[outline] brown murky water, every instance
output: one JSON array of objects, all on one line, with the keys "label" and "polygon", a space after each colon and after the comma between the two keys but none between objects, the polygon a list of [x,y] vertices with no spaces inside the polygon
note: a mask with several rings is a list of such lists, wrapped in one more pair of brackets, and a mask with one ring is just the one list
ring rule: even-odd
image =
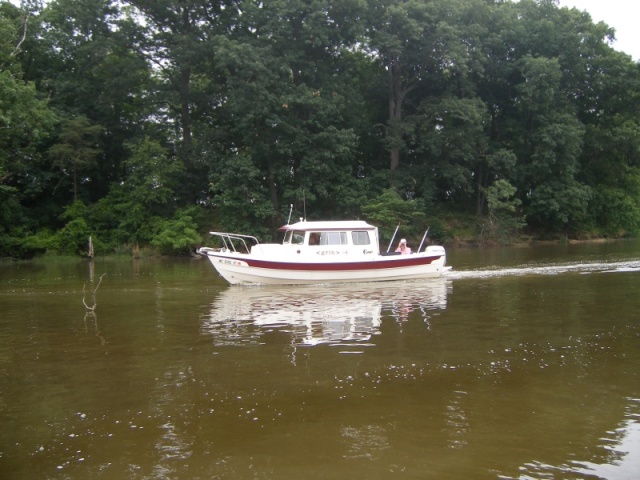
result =
[{"label": "brown murky water", "polygon": [[[221,281],[206,261],[97,259],[91,273],[89,262],[56,260],[0,265],[0,478],[141,479],[470,479],[632,479],[640,473],[640,246],[636,242],[599,245],[450,251],[449,262],[455,269],[447,280],[323,287],[230,287]],[[94,314],[87,313],[82,300],[92,306],[91,292],[103,273]]]}]

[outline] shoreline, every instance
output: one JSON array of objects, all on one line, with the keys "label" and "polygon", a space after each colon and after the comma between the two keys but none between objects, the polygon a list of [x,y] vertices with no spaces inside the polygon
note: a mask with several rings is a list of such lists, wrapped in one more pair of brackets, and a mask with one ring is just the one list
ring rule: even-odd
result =
[{"label": "shoreline", "polygon": [[448,248],[468,248],[472,249],[493,248],[499,247],[502,248],[523,248],[544,245],[559,245],[564,244],[568,245],[591,244],[602,244],[638,240],[638,237],[622,237],[618,238],[596,237],[598,238],[580,239],[565,238],[553,239],[545,239],[521,238],[511,243],[501,243],[497,241],[487,241],[455,239],[443,242],[443,245]]}]

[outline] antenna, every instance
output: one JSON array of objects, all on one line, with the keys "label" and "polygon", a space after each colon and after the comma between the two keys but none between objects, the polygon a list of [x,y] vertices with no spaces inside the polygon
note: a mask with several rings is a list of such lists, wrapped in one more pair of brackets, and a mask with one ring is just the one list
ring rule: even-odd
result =
[{"label": "antenna", "polygon": [[290,223],[291,216],[292,214],[293,204],[290,204],[290,210],[287,222],[287,225],[291,224]]},{"label": "antenna", "polygon": [[304,221],[306,221],[306,202],[305,191],[303,188],[303,209]]}]

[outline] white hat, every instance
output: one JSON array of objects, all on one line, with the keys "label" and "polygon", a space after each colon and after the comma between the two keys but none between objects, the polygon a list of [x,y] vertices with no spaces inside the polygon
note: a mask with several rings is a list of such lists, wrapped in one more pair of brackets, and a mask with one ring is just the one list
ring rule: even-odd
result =
[{"label": "white hat", "polygon": [[404,238],[400,240],[400,244],[405,244],[407,243],[406,238],[405,240]]}]

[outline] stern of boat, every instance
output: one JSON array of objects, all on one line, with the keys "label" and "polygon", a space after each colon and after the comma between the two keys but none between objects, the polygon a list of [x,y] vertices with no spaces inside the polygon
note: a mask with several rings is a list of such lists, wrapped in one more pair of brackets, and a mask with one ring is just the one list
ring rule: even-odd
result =
[{"label": "stern of boat", "polygon": [[446,266],[446,252],[444,246],[435,245],[431,245],[426,248],[424,252],[425,253],[430,256],[438,256],[439,258],[431,263],[431,264],[441,266]]}]

